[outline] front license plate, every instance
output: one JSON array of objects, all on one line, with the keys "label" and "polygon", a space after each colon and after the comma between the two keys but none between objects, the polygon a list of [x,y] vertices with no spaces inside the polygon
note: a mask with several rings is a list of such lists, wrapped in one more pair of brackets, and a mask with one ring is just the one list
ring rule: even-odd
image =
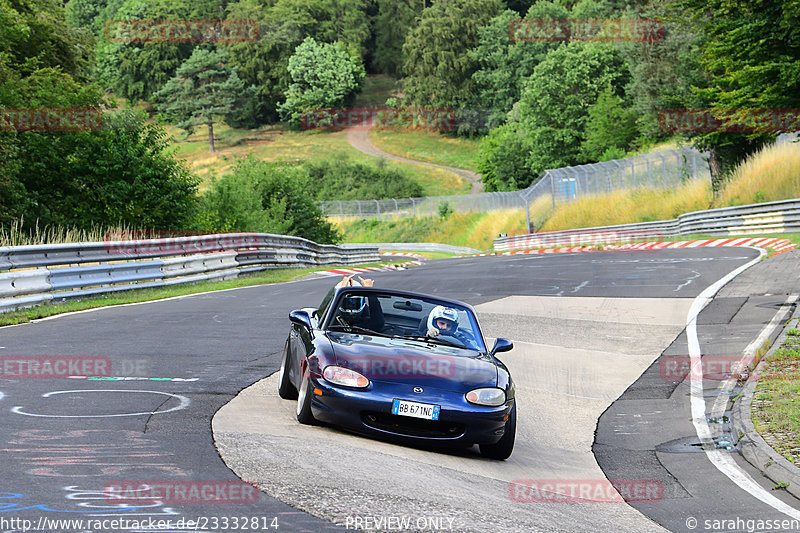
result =
[{"label": "front license plate", "polygon": [[438,420],[440,411],[440,406],[409,401],[404,400],[394,399],[392,407],[392,414],[431,420]]}]

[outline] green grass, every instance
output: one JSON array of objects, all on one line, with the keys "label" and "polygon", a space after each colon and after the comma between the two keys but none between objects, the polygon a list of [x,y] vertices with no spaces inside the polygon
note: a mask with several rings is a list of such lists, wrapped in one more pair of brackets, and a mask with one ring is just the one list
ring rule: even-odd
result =
[{"label": "green grass", "polygon": [[[339,268],[351,268],[355,266],[326,265],[309,268],[294,268],[274,269],[255,273],[231,280],[219,281],[206,281],[193,284],[178,285],[166,287],[139,289],[124,291],[56,304],[49,303],[35,307],[0,314],[0,326],[18,324],[59,314],[101,307],[157,300],[191,294],[290,281],[301,278],[316,271]],[[381,266],[381,264],[374,263],[359,266]]]},{"label": "green grass", "polygon": [[[185,159],[195,174],[201,178],[200,191],[206,190],[211,176],[220,176],[231,171],[236,161],[248,155],[267,161],[291,161],[295,162],[320,161],[342,156],[351,160],[377,166],[379,159],[359,152],[348,144],[345,131],[293,131],[277,127],[265,127],[253,130],[234,129],[224,125],[217,125],[215,129],[215,154],[208,153],[207,134],[198,130],[186,139],[185,132],[174,127],[166,128],[174,139],[173,150],[178,158]],[[441,169],[392,161],[387,161],[386,166],[399,170],[421,185],[424,195],[447,195],[468,193],[470,187],[467,182],[455,174]]]},{"label": "green grass", "polygon": [[784,342],[767,361],[756,387],[751,408],[751,417],[757,430],[771,446],[788,460],[800,466],[800,337],[796,329],[793,333],[790,329]]},{"label": "green grass", "polygon": [[387,98],[393,96],[397,89],[397,80],[385,75],[380,74],[378,75],[371,75],[366,77],[362,90],[356,97],[353,106],[357,108],[372,107],[384,107]]},{"label": "green grass", "polygon": [[478,140],[454,137],[439,133],[422,130],[394,130],[388,129],[380,130],[374,129],[369,131],[369,138],[371,142],[386,152],[410,159],[443,165],[468,170],[475,170],[474,161],[479,149],[480,142]]}]

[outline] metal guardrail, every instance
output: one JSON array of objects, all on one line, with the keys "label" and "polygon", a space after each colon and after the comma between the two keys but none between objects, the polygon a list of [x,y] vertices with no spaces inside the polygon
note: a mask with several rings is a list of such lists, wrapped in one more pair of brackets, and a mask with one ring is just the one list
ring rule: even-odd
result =
[{"label": "metal guardrail", "polygon": [[364,263],[380,261],[377,247],[362,245],[344,247],[318,244],[298,237],[265,234],[240,233],[156,239],[0,247],[0,313],[46,302],[139,288],[154,287],[216,279],[232,279],[242,274],[272,268]]},{"label": "metal guardrail", "polygon": [[743,236],[757,234],[800,231],[800,199],[781,201],[715,209],[687,213],[673,220],[538,233],[494,239],[494,249],[498,251],[520,250],[550,246],[630,242],[635,240],[668,237],[680,235],[699,234],[714,236]]}]

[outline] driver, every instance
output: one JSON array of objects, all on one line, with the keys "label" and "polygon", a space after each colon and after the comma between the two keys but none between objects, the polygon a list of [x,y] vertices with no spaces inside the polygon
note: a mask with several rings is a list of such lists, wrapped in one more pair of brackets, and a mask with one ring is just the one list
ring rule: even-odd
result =
[{"label": "driver", "polygon": [[475,343],[474,339],[468,331],[458,329],[459,320],[458,311],[452,308],[445,307],[440,305],[433,308],[429,315],[427,323],[428,328],[427,335],[430,337],[436,337],[440,335],[446,335],[457,339],[468,347],[474,347]]}]

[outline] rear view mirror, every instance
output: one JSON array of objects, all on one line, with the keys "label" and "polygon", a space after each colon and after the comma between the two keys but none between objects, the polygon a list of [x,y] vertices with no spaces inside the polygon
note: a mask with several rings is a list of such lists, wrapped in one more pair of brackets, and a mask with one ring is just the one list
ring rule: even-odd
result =
[{"label": "rear view mirror", "polygon": [[393,307],[396,309],[419,312],[422,311],[422,305],[418,303],[409,301],[397,301],[393,303]]},{"label": "rear view mirror", "polygon": [[289,317],[290,321],[295,324],[306,327],[310,330],[313,329],[310,316],[307,311],[303,310],[295,310],[290,312]]}]

